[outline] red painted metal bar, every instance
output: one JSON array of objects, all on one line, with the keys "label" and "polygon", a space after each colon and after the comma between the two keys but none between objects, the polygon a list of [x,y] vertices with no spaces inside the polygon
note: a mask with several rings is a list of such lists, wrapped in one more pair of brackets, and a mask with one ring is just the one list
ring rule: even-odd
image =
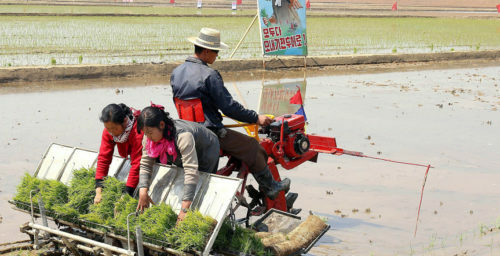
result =
[{"label": "red painted metal bar", "polygon": [[[418,166],[424,167],[428,167],[428,165],[405,162],[388,159],[370,156],[365,155],[361,152],[356,151],[352,151],[339,148],[324,146],[326,145],[319,145],[311,143],[311,150],[314,151],[321,153],[326,153],[338,155],[342,155],[342,154],[354,156],[359,157],[363,157],[368,158],[385,161],[402,164]],[[328,139],[335,139],[331,138],[325,137],[324,136],[324,140],[319,140],[317,141],[322,141],[326,143],[328,143]],[[315,140],[318,139],[323,139],[321,136],[316,136]],[[432,166],[430,166],[430,168],[435,168]],[[311,138],[311,136],[308,137]]]},{"label": "red painted metal bar", "polygon": [[310,142],[310,149],[317,152],[322,153],[332,154],[336,152],[338,150],[336,142],[336,139],[332,137],[328,137],[313,135],[308,135],[308,138]]},{"label": "red painted metal bar", "polygon": [[294,160],[287,161],[282,157],[277,157],[277,162],[284,168],[288,170],[289,170],[296,167],[301,164],[314,158],[319,153],[314,151],[313,151],[309,151],[302,155],[301,157]]}]

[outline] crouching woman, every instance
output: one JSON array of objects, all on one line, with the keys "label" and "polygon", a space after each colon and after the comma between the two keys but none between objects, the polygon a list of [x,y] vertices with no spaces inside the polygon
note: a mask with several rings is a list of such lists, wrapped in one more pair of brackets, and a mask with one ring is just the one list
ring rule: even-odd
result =
[{"label": "crouching woman", "polygon": [[101,143],[98,158],[95,178],[96,182],[96,195],[93,203],[98,204],[101,200],[101,196],[103,185],[103,180],[108,174],[109,168],[112,161],[115,145],[117,146],[119,155],[125,158],[130,157],[130,161],[131,167],[128,175],[128,179],[126,185],[126,192],[132,195],[139,181],[139,170],[142,153],[142,146],[143,134],[136,129],[137,123],[136,118],[140,112],[121,103],[122,104],[109,104],[103,109],[99,120],[104,124],[104,129],[102,133]]},{"label": "crouching woman", "polygon": [[138,118],[138,123],[137,128],[138,132],[142,131],[146,137],[143,141],[143,152],[140,167],[139,194],[139,200],[137,209],[141,211],[148,207],[151,200],[148,193],[153,166],[155,162],[159,162],[163,164],[173,164],[184,169],[184,186],[182,200],[181,210],[178,216],[178,222],[183,220],[187,211],[190,207],[195,195],[195,191],[199,178],[199,172],[215,173],[217,169],[220,148],[217,136],[211,131],[200,124],[183,120],[174,120],[169,117],[169,113],[164,111],[163,106],[152,104],[152,106],[144,108]]}]

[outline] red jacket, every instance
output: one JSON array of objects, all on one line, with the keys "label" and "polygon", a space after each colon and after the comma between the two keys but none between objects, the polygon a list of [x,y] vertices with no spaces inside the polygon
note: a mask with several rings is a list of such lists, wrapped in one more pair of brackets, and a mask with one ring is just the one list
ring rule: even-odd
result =
[{"label": "red jacket", "polygon": [[99,152],[95,179],[98,180],[102,179],[107,176],[112,159],[115,145],[117,146],[119,155],[125,158],[130,155],[131,166],[126,185],[127,186],[135,189],[139,181],[139,176],[140,162],[142,155],[142,147],[143,133],[137,134],[137,122],[135,119],[132,130],[130,132],[127,142],[123,143],[118,143],[114,142],[113,138],[106,129],[103,130],[100,149]]}]

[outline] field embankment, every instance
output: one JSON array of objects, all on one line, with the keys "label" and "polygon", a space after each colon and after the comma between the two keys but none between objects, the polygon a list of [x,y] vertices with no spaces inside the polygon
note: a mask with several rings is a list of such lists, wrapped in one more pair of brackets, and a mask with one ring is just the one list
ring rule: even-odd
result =
[{"label": "field embankment", "polygon": [[[449,62],[465,60],[486,60],[500,63],[500,50],[490,51],[460,52],[420,54],[395,54],[332,56],[309,56],[305,58],[299,57],[252,59],[236,59],[220,60],[214,63],[213,67],[218,70],[223,72],[227,72],[291,69],[296,69],[306,67],[322,68],[323,67],[375,64],[384,64],[399,63],[406,64],[428,62]],[[125,77],[150,77],[169,76],[174,68],[183,62],[171,62],[167,63],[160,63],[101,65],[72,65],[20,67],[0,68],[0,83],[19,82],[32,82],[51,81],[69,79],[76,79],[80,80],[85,79]]]}]

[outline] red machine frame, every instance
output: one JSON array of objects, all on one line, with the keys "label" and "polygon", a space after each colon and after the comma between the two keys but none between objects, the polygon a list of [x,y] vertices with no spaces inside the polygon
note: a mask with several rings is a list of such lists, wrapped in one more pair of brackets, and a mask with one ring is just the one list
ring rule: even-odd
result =
[{"label": "red machine frame", "polygon": [[[316,162],[318,153],[337,154],[342,154],[344,150],[337,148],[336,139],[332,137],[327,137],[305,134],[304,127],[305,121],[303,116],[295,115],[286,115],[275,118],[275,121],[281,124],[279,140],[275,137],[274,141],[270,138],[259,139],[256,133],[257,128],[257,124],[239,124],[225,126],[229,128],[234,127],[244,127],[250,135],[251,133],[247,126],[253,126],[253,137],[257,139],[268,155],[268,159],[267,163],[275,181],[282,181],[277,166],[280,165],[285,169],[290,170],[307,161]],[[236,195],[240,202],[251,210],[254,205],[248,204],[243,196],[245,191],[247,178],[249,173],[249,169],[245,163],[241,163],[234,161],[230,155],[223,154],[220,156],[229,156],[228,164],[217,171],[217,175],[230,176],[236,170],[238,173],[237,177],[243,179],[241,190]],[[180,118],[185,120],[197,122],[204,122],[204,117],[200,99],[182,100],[174,97],[174,102]],[[284,191],[281,191],[275,200],[262,196],[264,208],[260,211],[255,211],[251,214],[259,215],[270,209],[274,208],[285,212],[291,210],[287,206],[287,202]],[[283,135],[285,134],[284,127],[290,130],[297,131],[307,138],[309,144],[306,151],[299,154],[295,154],[288,149],[294,146],[294,140]],[[251,192],[250,196],[255,199]]]}]

